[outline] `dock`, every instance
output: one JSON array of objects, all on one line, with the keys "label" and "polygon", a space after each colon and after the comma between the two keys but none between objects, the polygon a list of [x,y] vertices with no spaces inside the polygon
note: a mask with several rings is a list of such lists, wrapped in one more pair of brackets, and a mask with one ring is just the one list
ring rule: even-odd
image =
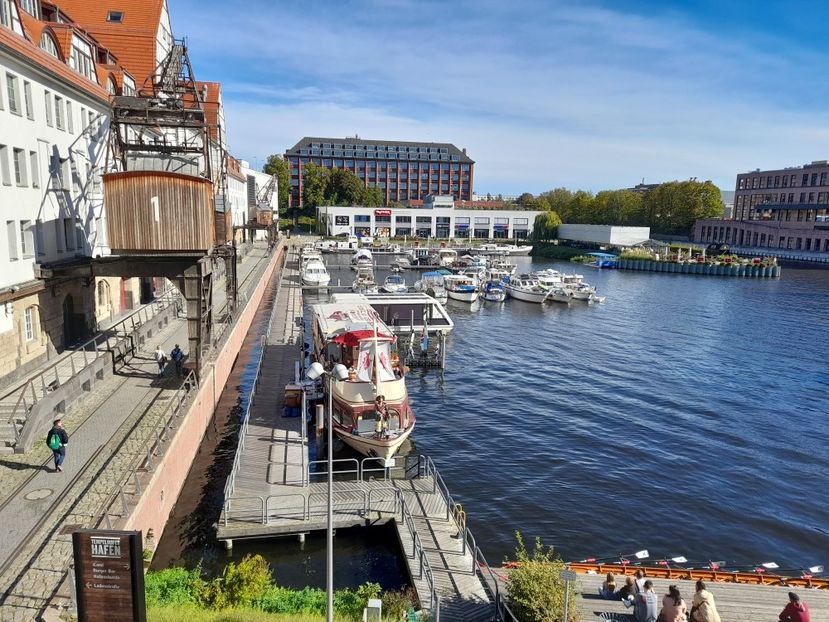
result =
[{"label": "dock", "polygon": [[[217,526],[217,538],[231,548],[234,540],[292,536],[303,539],[306,533],[327,529],[327,483],[326,460],[309,462],[304,417],[283,417],[283,387],[295,379],[295,362],[302,357],[302,291],[298,269],[298,251],[292,248],[281,277],[252,392],[240,429],[236,456],[226,484],[224,505]],[[375,458],[335,460],[333,507],[335,529],[393,522],[422,611],[435,619],[483,621],[493,620],[500,589],[469,529],[463,508],[455,502],[431,459],[425,456],[397,457],[393,466],[380,465]]]}]

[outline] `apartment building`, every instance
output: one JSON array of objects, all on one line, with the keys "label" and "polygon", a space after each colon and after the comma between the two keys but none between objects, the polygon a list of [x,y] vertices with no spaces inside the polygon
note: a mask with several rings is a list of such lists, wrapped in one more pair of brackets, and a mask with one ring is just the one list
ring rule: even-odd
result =
[{"label": "apartment building", "polygon": [[396,141],[368,140],[357,138],[336,138],[304,137],[284,154],[290,165],[290,206],[302,206],[304,166],[311,162],[329,169],[338,168],[351,171],[368,187],[376,186],[382,191],[387,205],[397,202],[406,203],[412,200],[419,201],[430,195],[450,195],[456,200],[472,201],[475,163],[464,150],[448,143],[429,143]]}]

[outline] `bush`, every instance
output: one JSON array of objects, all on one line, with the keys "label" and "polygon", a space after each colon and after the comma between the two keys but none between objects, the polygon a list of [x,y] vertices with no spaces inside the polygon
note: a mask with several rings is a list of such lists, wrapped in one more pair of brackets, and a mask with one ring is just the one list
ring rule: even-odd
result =
[{"label": "bush", "polygon": [[227,603],[231,606],[247,605],[255,599],[261,597],[272,584],[272,577],[266,560],[261,555],[247,555],[237,564],[228,564],[225,568],[221,579],[222,587]]},{"label": "bush", "polygon": [[400,620],[409,609],[416,606],[417,602],[416,593],[412,587],[404,589],[384,592],[382,596],[383,617],[389,620]]},{"label": "bush", "polygon": [[[520,532],[515,532],[518,544],[515,551],[517,566],[509,571],[509,579],[507,590],[511,609],[521,622],[560,622],[562,618],[565,586],[558,573],[564,569],[564,563],[555,553],[553,547],[545,548],[540,539],[536,539],[532,555],[527,551]],[[569,622],[576,621],[577,602],[576,593],[572,591],[570,597]]]},{"label": "bush", "polygon": [[324,615],[326,608],[326,596],[325,591],[306,587],[302,590],[296,590],[271,585],[260,597],[253,601],[252,606],[265,612],[272,613],[309,614]]},{"label": "bush", "polygon": [[173,567],[157,571],[147,573],[145,577],[145,598],[148,605],[173,605],[200,604],[199,594],[203,589],[199,589],[204,583],[200,576],[200,568],[189,570],[183,568]]}]

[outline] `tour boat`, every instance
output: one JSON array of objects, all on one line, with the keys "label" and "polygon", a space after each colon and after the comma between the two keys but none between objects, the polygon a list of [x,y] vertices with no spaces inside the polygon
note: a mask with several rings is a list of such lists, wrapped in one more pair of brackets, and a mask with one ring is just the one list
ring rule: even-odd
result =
[{"label": "tour boat", "polygon": [[356,293],[368,293],[377,292],[378,290],[377,284],[375,280],[372,268],[369,266],[357,266],[357,275],[355,280],[352,284],[352,291]]},{"label": "tour boat", "polygon": [[478,279],[474,276],[459,274],[457,275],[444,275],[444,283],[448,298],[466,302],[474,302],[478,297],[478,287],[479,283]]},{"label": "tour boat", "polygon": [[303,285],[312,286],[318,286],[323,287],[328,285],[331,277],[326,268],[325,264],[321,260],[313,259],[307,262],[302,268],[301,277]]},{"label": "tour boat", "polygon": [[446,303],[448,298],[444,283],[444,276],[441,272],[432,271],[421,274],[421,279],[414,284],[415,291],[426,293],[442,303]]},{"label": "tour boat", "polygon": [[385,279],[383,284],[380,288],[380,291],[393,294],[398,293],[405,293],[409,290],[404,278],[398,274],[392,274]]},{"label": "tour boat", "polygon": [[[404,375],[405,370],[399,361],[394,334],[379,318],[374,309],[366,303],[338,303],[312,305],[314,352],[317,359],[329,370],[333,364],[342,363],[350,370],[347,380],[324,380],[324,392],[331,390],[333,409],[333,432],[344,442],[362,455],[384,459],[392,458],[415,428],[415,416],[409,404]],[[375,397],[383,395],[387,406],[388,418],[377,431],[378,414],[375,410]]]},{"label": "tour boat", "polygon": [[499,279],[497,280],[492,280],[488,281],[483,285],[482,292],[482,296],[486,301],[497,302],[503,302],[506,298],[506,291],[503,282]]},{"label": "tour boat", "polygon": [[549,291],[540,285],[537,279],[527,274],[516,277],[512,276],[506,285],[506,290],[510,297],[527,302],[538,303],[543,303],[548,295]]}]

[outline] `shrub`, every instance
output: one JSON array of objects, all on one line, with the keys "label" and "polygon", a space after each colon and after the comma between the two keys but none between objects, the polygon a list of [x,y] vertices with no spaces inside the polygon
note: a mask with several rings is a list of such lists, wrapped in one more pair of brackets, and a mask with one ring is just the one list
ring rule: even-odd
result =
[{"label": "shrub", "polygon": [[229,606],[245,605],[262,596],[272,584],[272,577],[266,560],[261,555],[247,555],[237,564],[231,563],[226,566],[221,578],[223,591]]},{"label": "shrub", "polygon": [[199,589],[204,583],[200,576],[199,568],[189,570],[177,567],[172,567],[165,569],[147,573],[145,577],[145,592],[146,602],[151,605],[172,604],[170,605],[199,604],[199,593],[203,590]]},{"label": "shrub", "polygon": [[400,620],[409,609],[416,606],[417,598],[414,589],[410,587],[405,589],[389,591],[382,593],[382,599],[383,617],[390,620]]},{"label": "shrub", "polygon": [[379,598],[381,593],[381,588],[379,584],[373,583],[367,583],[362,585],[356,590],[345,589],[336,591],[334,595],[334,608],[337,613],[348,619],[358,621],[362,619],[363,611],[369,599],[374,598]]},{"label": "shrub", "polygon": [[295,590],[287,588],[272,586],[265,591],[260,597],[253,601],[252,606],[263,611],[270,613],[313,614],[324,615],[326,607],[326,596],[325,591],[307,587],[301,590]]},{"label": "shrub", "polygon": [[[564,583],[558,575],[564,567],[564,563],[555,553],[552,547],[544,547],[539,537],[536,539],[534,548],[531,555],[527,550],[520,532],[516,532],[517,544],[515,552],[517,566],[509,572],[509,582],[507,588],[511,609],[521,622],[560,622],[563,614]],[[569,622],[576,621],[577,600],[575,592],[571,592],[570,599]]]}]

